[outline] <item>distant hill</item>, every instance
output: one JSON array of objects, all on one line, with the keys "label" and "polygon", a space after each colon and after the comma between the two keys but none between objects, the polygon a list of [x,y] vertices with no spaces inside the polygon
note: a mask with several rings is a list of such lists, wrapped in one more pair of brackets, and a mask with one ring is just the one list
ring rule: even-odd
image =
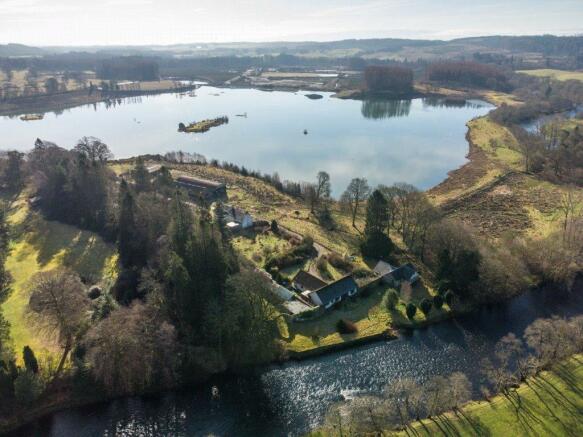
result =
[{"label": "distant hill", "polygon": [[538,36],[490,36],[462,38],[447,41],[443,40],[402,39],[394,38],[352,39],[319,42],[313,41],[293,42],[289,41],[212,43],[189,43],[169,45],[117,46],[86,46],[34,47],[17,44],[0,45],[0,56],[34,56],[75,52],[99,53],[112,56],[129,55],[161,56],[168,55],[193,56],[257,56],[269,54],[277,55],[282,53],[303,56],[343,57],[354,56],[373,58],[389,58],[430,59],[444,57],[464,57],[478,52],[491,53],[533,53],[545,56],[583,56],[583,36],[566,36],[540,35]]},{"label": "distant hill", "polygon": [[46,50],[36,47],[28,46],[21,44],[8,43],[10,44],[2,45],[0,43],[0,57],[7,57],[36,56],[41,56],[47,53]]}]

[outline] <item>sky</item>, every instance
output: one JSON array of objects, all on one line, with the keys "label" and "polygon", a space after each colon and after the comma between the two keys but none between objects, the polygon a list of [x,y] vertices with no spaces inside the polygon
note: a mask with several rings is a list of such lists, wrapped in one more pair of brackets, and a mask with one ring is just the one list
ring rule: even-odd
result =
[{"label": "sky", "polygon": [[353,38],[391,37],[402,38],[441,39],[499,34],[508,35],[527,35],[548,33],[559,35],[583,34],[583,0],[162,0],[0,0],[0,44],[9,42],[40,46],[55,45],[142,45],[204,42],[265,41],[323,41]]}]

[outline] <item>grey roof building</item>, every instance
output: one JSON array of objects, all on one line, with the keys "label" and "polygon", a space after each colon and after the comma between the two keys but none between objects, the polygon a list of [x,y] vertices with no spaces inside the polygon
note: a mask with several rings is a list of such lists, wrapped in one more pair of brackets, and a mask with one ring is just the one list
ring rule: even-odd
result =
[{"label": "grey roof building", "polygon": [[310,299],[317,305],[329,308],[340,301],[345,297],[355,295],[358,290],[358,286],[351,274],[308,294]]},{"label": "grey roof building", "polygon": [[312,291],[317,290],[327,285],[327,283],[315,276],[306,271],[300,270],[294,277],[292,280],[292,286],[300,291]]},{"label": "grey roof building", "polygon": [[191,198],[196,199],[202,199],[207,201],[222,200],[227,200],[227,193],[225,184],[217,182],[201,179],[185,176],[178,176],[176,179],[176,185],[186,190]]}]

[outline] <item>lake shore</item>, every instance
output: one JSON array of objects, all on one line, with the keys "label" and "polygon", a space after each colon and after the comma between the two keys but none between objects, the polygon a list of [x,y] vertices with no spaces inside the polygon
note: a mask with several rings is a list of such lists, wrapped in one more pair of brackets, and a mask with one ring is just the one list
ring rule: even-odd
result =
[{"label": "lake shore", "polygon": [[[31,113],[57,112],[85,105],[97,103],[119,98],[171,93],[187,92],[195,89],[200,85],[186,85],[178,87],[171,81],[160,81],[158,86],[152,86],[150,81],[140,88],[134,88],[127,86],[119,90],[104,92],[96,90],[90,94],[88,90],[78,90],[49,94],[27,96],[0,102],[0,116],[18,116]],[[217,88],[232,89],[254,89],[266,92],[276,91],[291,92],[309,91],[313,92],[334,92],[330,97],[346,100],[386,99],[403,100],[432,97],[450,99],[461,101],[471,99],[482,99],[497,106],[504,102],[517,103],[507,94],[484,90],[458,89],[432,86],[420,83],[416,84],[412,91],[404,93],[369,92],[361,89],[344,89],[336,90],[326,87],[276,86],[272,87],[230,84],[208,84]],[[311,96],[315,94],[307,94]]]}]

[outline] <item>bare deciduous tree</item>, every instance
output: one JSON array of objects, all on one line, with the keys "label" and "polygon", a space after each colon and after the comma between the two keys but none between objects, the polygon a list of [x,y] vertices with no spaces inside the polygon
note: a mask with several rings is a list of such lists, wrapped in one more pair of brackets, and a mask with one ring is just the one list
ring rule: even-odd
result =
[{"label": "bare deciduous tree", "polygon": [[351,181],[346,190],[342,196],[342,200],[350,206],[350,210],[352,215],[352,225],[354,228],[357,214],[358,214],[358,210],[362,202],[363,202],[367,199],[371,192],[371,190],[365,178],[355,178],[351,180]]},{"label": "bare deciduous tree", "polygon": [[107,145],[97,138],[93,137],[83,137],[76,143],[75,150],[86,158],[92,163],[101,162],[101,163],[105,162],[113,157],[113,155],[110,151]]},{"label": "bare deciduous tree", "polygon": [[145,389],[155,383],[163,386],[173,381],[175,374],[176,352],[176,335],[174,327],[157,316],[154,307],[138,303],[129,308],[123,307],[116,310],[90,330],[85,341],[87,348],[87,359],[93,374],[111,393],[122,394],[131,393]]},{"label": "bare deciduous tree", "polygon": [[31,280],[29,285],[30,297],[27,310],[30,320],[39,330],[50,338],[56,337],[63,351],[59,364],[55,373],[55,378],[61,373],[69,353],[79,340],[85,329],[88,318],[88,311],[90,302],[85,293],[85,288],[76,274],[68,270],[61,269],[37,273]]}]

